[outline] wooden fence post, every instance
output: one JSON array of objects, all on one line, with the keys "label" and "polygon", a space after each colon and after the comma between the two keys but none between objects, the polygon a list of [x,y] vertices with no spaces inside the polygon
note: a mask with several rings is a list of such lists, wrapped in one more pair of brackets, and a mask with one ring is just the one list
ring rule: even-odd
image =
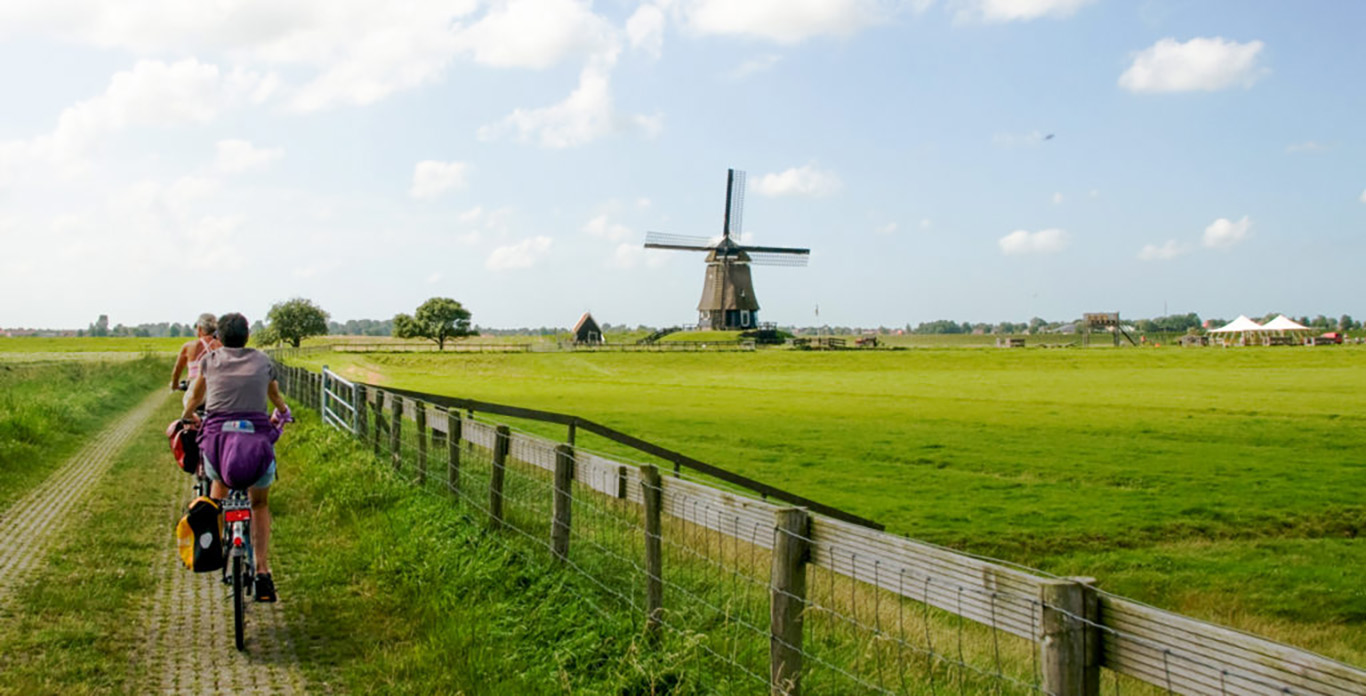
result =
[{"label": "wooden fence post", "polygon": [[510,428],[505,425],[497,425],[496,430],[494,453],[490,482],[490,493],[489,506],[492,528],[497,529],[501,528],[503,520],[503,491],[506,461],[510,446]]},{"label": "wooden fence post", "polygon": [[452,409],[447,411],[448,482],[448,487],[458,498],[460,494],[460,448],[462,437],[462,421],[457,410]]},{"label": "wooden fence post", "polygon": [[419,485],[425,484],[427,472],[427,456],[428,444],[426,403],[419,401],[414,401],[415,413],[415,433],[417,437],[417,480]]},{"label": "wooden fence post", "polygon": [[567,560],[568,556],[572,518],[572,490],[574,471],[574,456],[573,447],[567,444],[556,446],[556,454],[554,476],[553,515],[551,532],[552,553],[560,561]]},{"label": "wooden fence post", "polygon": [[1068,578],[1042,581],[1039,591],[1041,612],[1039,644],[1043,691],[1056,696],[1095,696],[1099,694],[1099,636],[1094,626],[1086,624],[1086,619],[1094,620],[1097,616],[1098,600],[1090,578]]},{"label": "wooden fence post", "polygon": [[356,384],[354,388],[352,408],[354,420],[353,425],[356,438],[363,443],[366,437],[367,427],[368,406],[366,389],[364,385]]},{"label": "wooden fence post", "polygon": [[403,411],[403,397],[391,394],[390,404],[391,408],[390,429],[389,437],[390,441],[389,445],[393,468],[397,471],[401,469],[402,454],[401,447],[401,426]]},{"label": "wooden fence post", "polygon": [[645,557],[647,616],[646,630],[652,641],[657,639],[661,628],[663,601],[662,561],[662,478],[657,467],[645,464],[641,469],[645,516]]},{"label": "wooden fence post", "polygon": [[803,618],[806,602],[806,566],[809,555],[808,541],[809,519],[807,511],[801,508],[784,508],[776,511],[776,535],[772,555],[770,599],[770,690],[774,696],[799,696],[803,664]]},{"label": "wooden fence post", "polygon": [[380,445],[381,439],[380,434],[383,418],[383,408],[385,392],[377,390],[375,394],[374,411],[372,425],[372,446],[374,456],[378,457],[380,450]]}]

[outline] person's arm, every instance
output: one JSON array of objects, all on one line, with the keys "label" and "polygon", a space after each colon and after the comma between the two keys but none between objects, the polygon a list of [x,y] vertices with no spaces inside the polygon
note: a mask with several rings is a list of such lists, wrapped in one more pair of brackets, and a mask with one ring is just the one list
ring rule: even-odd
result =
[{"label": "person's arm", "polygon": [[191,387],[191,392],[190,397],[181,416],[182,420],[197,422],[199,420],[195,411],[204,402],[206,394],[206,381],[203,375],[200,375]]},{"label": "person's arm", "polygon": [[176,362],[174,366],[170,384],[170,390],[174,391],[178,389],[181,374],[185,369],[188,363],[187,350],[187,346],[182,346]]},{"label": "person's arm", "polygon": [[271,403],[282,413],[289,413],[289,408],[278,386],[278,380],[270,380],[268,387],[268,397]]}]

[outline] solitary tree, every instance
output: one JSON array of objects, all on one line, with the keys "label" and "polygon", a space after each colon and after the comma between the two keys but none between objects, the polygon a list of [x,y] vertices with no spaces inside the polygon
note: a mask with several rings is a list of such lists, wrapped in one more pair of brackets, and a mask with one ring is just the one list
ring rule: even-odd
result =
[{"label": "solitary tree", "polygon": [[470,330],[471,313],[458,302],[450,298],[433,297],[418,307],[414,315],[398,314],[393,318],[393,335],[402,338],[424,338],[437,342],[439,350],[444,350],[444,344],[447,339],[467,336],[475,333]]},{"label": "solitary tree", "polygon": [[299,347],[301,341],[306,337],[326,334],[329,315],[310,300],[302,298],[294,298],[287,301],[273,304],[267,315],[267,326],[256,338],[258,343],[288,342],[295,348]]}]

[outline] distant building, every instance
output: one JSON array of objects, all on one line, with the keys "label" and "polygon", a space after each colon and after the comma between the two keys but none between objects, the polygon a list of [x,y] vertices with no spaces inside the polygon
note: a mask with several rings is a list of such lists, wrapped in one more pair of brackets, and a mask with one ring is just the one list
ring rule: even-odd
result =
[{"label": "distant building", "polygon": [[604,343],[601,329],[597,322],[593,319],[590,313],[585,312],[572,329],[575,337],[575,343],[580,344],[590,344],[595,345]]}]

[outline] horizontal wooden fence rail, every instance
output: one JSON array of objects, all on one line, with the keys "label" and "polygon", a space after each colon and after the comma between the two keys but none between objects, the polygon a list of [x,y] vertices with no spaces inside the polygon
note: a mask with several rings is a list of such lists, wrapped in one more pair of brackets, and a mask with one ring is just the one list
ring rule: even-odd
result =
[{"label": "horizontal wooden fence rail", "polygon": [[[352,410],[332,409],[328,422],[351,431],[381,454],[383,428],[395,470],[412,471],[415,485],[426,485],[429,465],[446,463],[445,489],[489,515],[492,528],[534,539],[568,569],[586,575],[609,596],[638,613],[650,638],[665,632],[691,636],[713,660],[774,693],[1015,693],[1095,696],[1101,693],[1130,693],[1358,696],[1366,693],[1366,671],[1307,651],[1102,593],[1089,578],[1061,578],[893,535],[842,519],[743,495],[683,476],[661,477],[656,470],[470,418],[470,411],[540,420],[598,432],[596,424],[565,415],[357,384],[349,392]],[[278,370],[290,396],[314,405],[349,395],[343,380],[281,365]],[[620,570],[620,576],[595,575],[575,561],[587,554]],[[729,644],[707,645],[707,631],[729,631]],[[689,628],[688,621],[701,621],[712,629]]]}]

